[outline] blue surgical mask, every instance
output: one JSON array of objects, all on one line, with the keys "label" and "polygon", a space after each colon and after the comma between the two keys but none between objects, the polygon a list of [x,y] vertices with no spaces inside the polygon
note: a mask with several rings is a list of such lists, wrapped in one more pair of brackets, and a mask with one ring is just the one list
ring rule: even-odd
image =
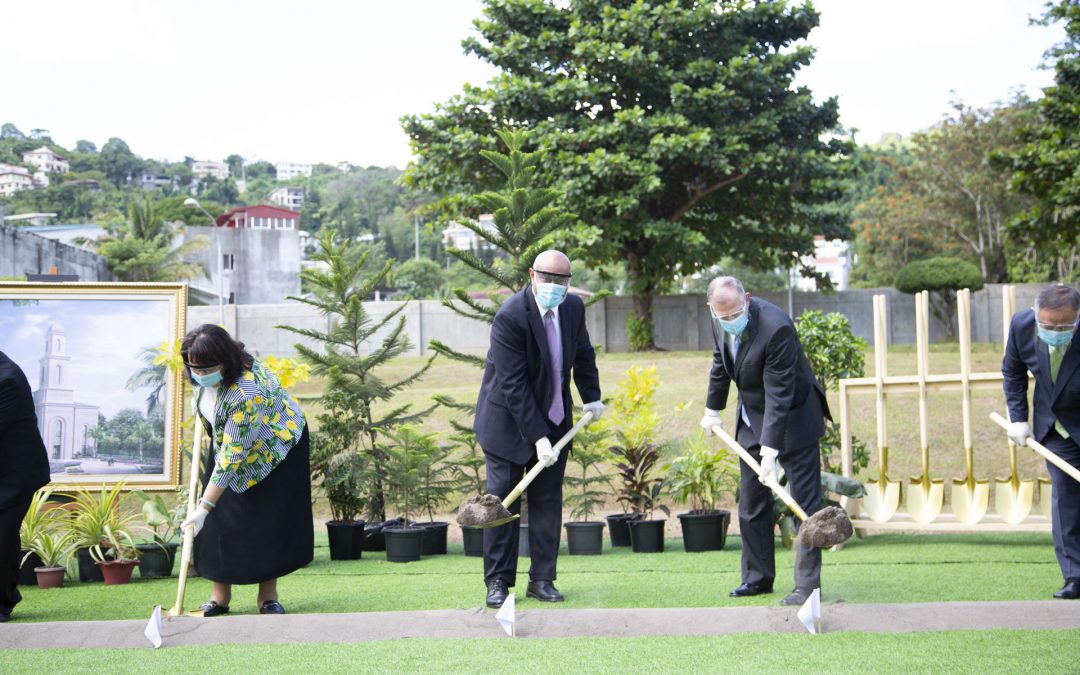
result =
[{"label": "blue surgical mask", "polygon": [[1067,344],[1072,341],[1073,331],[1062,331],[1043,328],[1038,328],[1038,338],[1050,347],[1059,347]]},{"label": "blue surgical mask", "polygon": [[738,337],[744,332],[748,324],[748,314],[744,314],[737,319],[733,320],[723,320],[717,319],[718,323],[723,330],[733,336]]},{"label": "blue surgical mask", "polygon": [[223,374],[220,369],[212,373],[204,375],[200,375],[193,372],[192,377],[200,387],[210,387],[217,386],[223,380]]},{"label": "blue surgical mask", "polygon": [[546,309],[553,309],[562,303],[566,296],[567,290],[566,286],[559,284],[536,282],[536,298],[539,305]]}]

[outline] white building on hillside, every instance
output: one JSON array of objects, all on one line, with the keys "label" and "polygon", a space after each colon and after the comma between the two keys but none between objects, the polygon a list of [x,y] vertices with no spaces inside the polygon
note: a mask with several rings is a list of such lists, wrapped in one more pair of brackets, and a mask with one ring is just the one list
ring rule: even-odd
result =
[{"label": "white building on hillside", "polygon": [[[445,247],[469,251],[488,249],[492,247],[489,241],[468,227],[456,222],[451,222],[451,226],[443,230],[443,243]],[[479,230],[492,233],[495,229],[493,215],[489,214],[481,214],[478,219]]]},{"label": "white building on hillside", "polygon": [[16,166],[4,164],[0,164],[0,196],[9,197],[20,191],[34,189],[34,179],[29,170]]},{"label": "white building on hillside", "polygon": [[312,173],[312,165],[292,162],[279,162],[275,163],[276,177],[277,181],[286,181],[301,176],[310,177]]},{"label": "white building on hillside", "polygon": [[302,188],[290,186],[283,186],[272,191],[269,196],[270,201],[279,206],[296,211],[301,211],[304,201],[304,191]]},{"label": "white building on hillside", "polygon": [[[849,242],[838,239],[828,240],[821,236],[817,236],[814,241],[816,254],[812,257],[807,256],[802,259],[804,265],[808,265],[820,273],[826,274],[830,279],[835,290],[841,291],[849,289],[849,279],[852,266],[852,254]],[[794,286],[798,291],[812,292],[818,290],[815,280],[796,273]]]},{"label": "white building on hillside", "polygon": [[22,157],[24,162],[35,166],[41,171],[45,173],[67,173],[70,169],[69,162],[63,157],[54,152],[45,145],[37,149],[23,153]]},{"label": "white building on hillside", "polygon": [[208,176],[223,180],[230,177],[229,165],[223,162],[205,161],[195,161],[192,165],[191,169],[194,176],[200,178]]}]

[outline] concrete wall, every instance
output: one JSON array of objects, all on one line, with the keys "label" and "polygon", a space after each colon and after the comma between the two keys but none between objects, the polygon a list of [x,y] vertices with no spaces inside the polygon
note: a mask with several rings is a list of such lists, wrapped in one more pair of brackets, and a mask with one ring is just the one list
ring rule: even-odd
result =
[{"label": "concrete wall", "polygon": [[[184,235],[185,242],[203,235],[210,240],[210,244],[192,255],[193,259],[203,264],[211,277],[192,280],[192,288],[217,298],[219,290],[227,303],[231,293],[236,305],[259,305],[285,302],[288,296],[300,294],[301,253],[298,230],[282,230],[197,227],[186,227]],[[234,268],[223,272],[223,283],[219,283],[219,256],[233,255]]]},{"label": "concrete wall", "polygon": [[80,281],[113,281],[114,278],[108,267],[104,258],[92,252],[21,230],[20,228],[0,225],[0,276],[19,276],[27,274],[48,274],[51,267],[55,266],[59,274],[78,276]]},{"label": "concrete wall", "polygon": [[[401,305],[413,354],[429,354],[428,340],[437,339],[460,351],[479,354],[486,353],[489,329],[486,324],[459,316],[436,301],[372,302],[366,305],[372,320],[377,321]],[[915,338],[914,315],[914,297],[891,289],[859,289],[828,295],[813,293],[793,293],[792,304],[796,316],[809,309],[843,313],[848,317],[855,334],[873,344],[872,296],[879,293],[887,295],[889,344],[913,343]],[[274,327],[283,324],[326,330],[326,319],[299,303],[272,305],[230,305],[225,308],[225,326],[251,349],[259,354],[292,355],[299,336]],[[657,347],[668,350],[710,350],[710,317],[702,295],[659,297],[654,302]],[[595,304],[587,310],[587,326],[593,343],[608,351],[626,351],[628,347],[624,322],[634,306],[630,297],[610,297]],[[992,285],[972,295],[972,335],[975,342],[1002,342],[1001,285]],[[204,323],[219,323],[218,307],[189,307],[188,327]],[[1017,286],[1017,309],[1030,307],[1042,285],[1031,284]],[[931,316],[931,341],[946,340],[946,329],[941,321]],[[788,298],[785,293],[766,294],[761,297],[787,310]],[[376,343],[391,329],[387,325],[376,335]]]}]

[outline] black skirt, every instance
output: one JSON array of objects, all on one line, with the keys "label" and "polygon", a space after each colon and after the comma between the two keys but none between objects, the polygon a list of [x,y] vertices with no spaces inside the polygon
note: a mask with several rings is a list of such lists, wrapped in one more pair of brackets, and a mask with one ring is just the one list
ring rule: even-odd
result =
[{"label": "black skirt", "polygon": [[[314,550],[308,429],[306,425],[299,441],[290,451],[285,459],[260,482],[240,494],[226,488],[194,543],[194,560],[199,575],[212,581],[233,584],[252,584],[279,578],[312,562]],[[207,462],[203,474],[203,485],[208,484],[213,468],[213,462]]]}]

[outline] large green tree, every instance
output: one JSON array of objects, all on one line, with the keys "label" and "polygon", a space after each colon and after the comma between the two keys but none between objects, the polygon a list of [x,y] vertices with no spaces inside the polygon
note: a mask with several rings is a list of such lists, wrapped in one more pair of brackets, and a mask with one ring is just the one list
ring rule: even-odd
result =
[{"label": "large green tree", "polygon": [[1080,272],[1080,169],[1080,33],[1080,0],[1061,0],[1055,4],[1049,2],[1047,12],[1037,23],[1048,25],[1062,21],[1067,38],[1046,53],[1047,64],[1055,68],[1055,84],[1044,90],[1044,97],[1037,102],[1035,115],[1018,135],[1022,144],[1004,159],[1012,172],[1012,185],[1018,191],[1033,198],[1034,203],[1011,222],[1009,231],[1017,240],[1028,244],[1044,258],[1054,262],[1048,271],[1059,279],[1074,280]]},{"label": "large green tree", "polygon": [[93,241],[80,242],[93,246],[105,259],[111,269],[120,281],[151,282],[180,281],[208,275],[203,265],[189,259],[191,254],[208,245],[208,240],[204,237],[195,238],[174,247],[174,241],[182,232],[182,227],[166,221],[157,210],[151,199],[132,198],[128,205],[128,217],[124,222],[105,224],[106,234]]},{"label": "large green tree", "polygon": [[635,297],[638,348],[651,347],[652,296],[669,289],[677,275],[704,269],[728,255],[765,267],[789,264],[793,255],[811,252],[813,235],[846,236],[842,216],[813,206],[832,198],[830,176],[848,143],[825,137],[838,123],[836,100],[817,103],[808,89],[792,84],[797,72],[811,61],[813,50],[802,42],[819,21],[812,5],[790,6],[784,2],[599,0],[487,0],[483,17],[473,22],[479,34],[462,42],[465,50],[498,67],[502,72],[484,87],[469,86],[429,114],[406,117],[403,121],[417,158],[407,171],[407,182],[447,196],[497,184],[501,177],[480,159],[479,149],[494,146],[493,129],[527,125],[535,130],[534,140],[549,153],[539,178],[566,191],[568,205],[588,226],[579,233],[591,264],[618,262],[626,264],[628,287]]}]

